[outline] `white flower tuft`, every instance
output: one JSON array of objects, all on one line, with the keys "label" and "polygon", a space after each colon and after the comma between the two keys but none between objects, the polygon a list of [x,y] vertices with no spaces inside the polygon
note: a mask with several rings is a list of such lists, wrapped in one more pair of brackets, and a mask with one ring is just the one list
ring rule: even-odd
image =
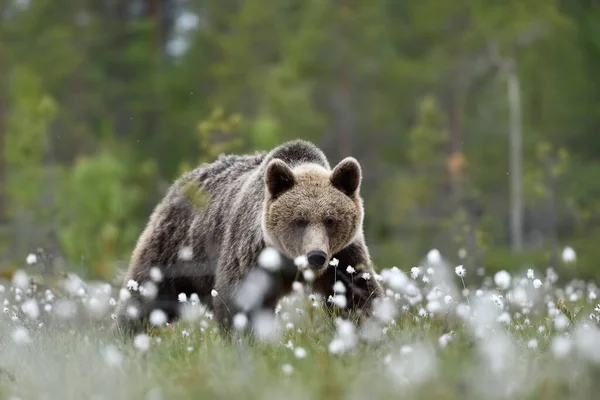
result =
[{"label": "white flower tuft", "polygon": [[22,311],[25,313],[28,318],[32,320],[36,320],[39,316],[40,312],[37,301],[36,300],[32,298],[25,301],[21,306]]},{"label": "white flower tuft", "polygon": [[150,270],[150,276],[151,280],[157,283],[161,282],[163,278],[163,275],[161,270],[157,267],[152,267]]},{"label": "white flower tuft", "polygon": [[496,286],[503,290],[509,289],[511,281],[511,277],[509,273],[505,270],[501,270],[494,275],[494,282]]},{"label": "white flower tuft", "polygon": [[259,265],[263,268],[270,271],[276,271],[280,269],[282,260],[280,254],[276,249],[271,247],[266,247],[260,254],[258,260]]},{"label": "white flower tuft", "polygon": [[31,338],[27,329],[23,327],[18,327],[13,330],[11,337],[14,343],[18,345],[22,345],[27,344],[32,342]]},{"label": "white flower tuft", "polygon": [[247,316],[243,313],[239,313],[234,316],[233,321],[233,325],[236,330],[243,330],[247,326],[248,320]]},{"label": "white flower tuft", "polygon": [[573,248],[572,248],[568,246],[563,249],[562,256],[562,258],[565,263],[574,263],[576,260],[576,254]]},{"label": "white flower tuft", "polygon": [[123,356],[116,346],[112,345],[109,345],[102,350],[102,356],[106,364],[111,367],[120,366],[123,360]]},{"label": "white flower tuft", "polygon": [[293,369],[292,365],[288,364],[283,364],[282,367],[282,372],[286,375],[290,375],[293,373]]},{"label": "white flower tuft", "polygon": [[29,266],[30,265],[37,263],[38,259],[37,260],[37,255],[33,253],[30,253],[26,258],[26,262]]},{"label": "white flower tuft", "polygon": [[143,351],[147,351],[150,347],[150,338],[148,335],[144,334],[139,334],[135,336],[134,341],[134,346],[139,350]]},{"label": "white flower tuft", "polygon": [[333,286],[334,293],[344,293],[346,292],[346,288],[342,281],[336,281],[334,285]]},{"label": "white flower tuft", "polygon": [[181,247],[178,253],[179,260],[188,261],[192,260],[193,256],[193,250],[191,246],[184,246],[182,247]]},{"label": "white flower tuft", "polygon": [[431,264],[440,264],[442,260],[441,254],[438,249],[433,249],[428,252],[427,257],[427,262]]},{"label": "white flower tuft", "polygon": [[307,353],[305,349],[300,347],[298,347],[294,350],[294,354],[296,358],[301,359],[305,358],[307,355]]},{"label": "white flower tuft", "polygon": [[12,286],[21,290],[26,290],[29,286],[29,277],[27,273],[25,271],[21,270],[17,270],[13,275],[12,280]]},{"label": "white flower tuft", "polygon": [[167,316],[165,312],[160,309],[156,309],[152,310],[149,316],[149,320],[152,325],[157,326],[162,326],[166,324],[167,322]]}]

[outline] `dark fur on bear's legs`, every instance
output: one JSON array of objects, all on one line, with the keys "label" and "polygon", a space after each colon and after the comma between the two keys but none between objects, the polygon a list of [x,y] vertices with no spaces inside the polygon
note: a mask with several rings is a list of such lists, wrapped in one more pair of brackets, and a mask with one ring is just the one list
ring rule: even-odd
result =
[{"label": "dark fur on bear's legs", "polygon": [[[336,311],[338,315],[351,318],[369,316],[372,310],[372,303],[378,297],[384,296],[383,289],[376,279],[373,269],[369,266],[370,262],[368,252],[365,246],[361,242],[351,244],[333,257],[339,261],[337,267],[333,266],[329,266],[324,275],[315,281],[314,286],[314,290],[324,296],[327,305],[326,309],[329,313],[333,313],[333,306],[326,301],[331,296],[335,295],[333,287],[337,281],[343,282],[345,288],[346,308],[341,310],[337,309]],[[350,265],[355,271],[351,273],[347,270]],[[365,272],[368,276],[362,276]]]},{"label": "dark fur on bear's legs", "polygon": [[[217,277],[215,288],[217,295],[213,300],[213,306],[215,318],[223,329],[230,330],[235,314],[244,313],[251,322],[254,313],[263,310],[274,310],[279,300],[284,296],[291,292],[293,282],[300,276],[298,268],[292,260],[279,253],[281,262],[279,269],[272,271],[259,267],[248,271],[247,275],[235,286],[225,280],[221,280]],[[253,294],[259,298],[251,299],[240,297],[248,287],[257,288],[261,287],[265,289]]]}]

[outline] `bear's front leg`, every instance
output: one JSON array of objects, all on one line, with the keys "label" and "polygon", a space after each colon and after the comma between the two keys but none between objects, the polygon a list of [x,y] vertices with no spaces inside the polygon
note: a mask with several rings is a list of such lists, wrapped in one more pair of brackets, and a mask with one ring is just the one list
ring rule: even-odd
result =
[{"label": "bear's front leg", "polygon": [[[375,277],[375,272],[371,266],[366,247],[363,243],[353,243],[332,257],[338,260],[338,266],[330,265],[325,274],[315,281],[314,289],[325,297],[328,312],[333,312],[336,307],[338,308],[337,315],[354,316],[358,317],[371,315],[374,300],[384,295],[383,289]],[[336,295],[346,296],[345,307],[330,303],[327,299]],[[345,289],[344,293],[335,293],[334,288],[336,281],[341,282]]]}]

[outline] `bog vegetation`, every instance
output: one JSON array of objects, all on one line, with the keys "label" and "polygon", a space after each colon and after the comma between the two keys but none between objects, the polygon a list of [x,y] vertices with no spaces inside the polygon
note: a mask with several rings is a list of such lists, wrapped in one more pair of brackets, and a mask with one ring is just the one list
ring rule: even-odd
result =
[{"label": "bog vegetation", "polygon": [[[386,289],[386,297],[376,303],[374,315],[358,326],[348,319],[324,317],[323,304],[327,301],[343,308],[334,298],[326,299],[311,294],[310,283],[294,285],[293,293],[283,299],[275,310],[263,310],[252,316],[236,314],[231,334],[221,335],[209,310],[194,296],[180,295],[178,299],[184,319],[169,325],[159,310],[152,311],[148,331],[126,338],[111,329],[117,301],[145,288],[130,280],[124,288],[101,281],[85,281],[76,274],[41,278],[37,256],[31,255],[27,261],[32,264],[17,271],[11,281],[0,285],[3,312],[0,316],[0,391],[2,398],[111,399],[228,398],[360,399],[375,398],[512,399],[592,399],[599,388],[600,347],[600,318],[599,289],[594,283],[577,280],[559,286],[557,272],[551,267],[541,270],[528,269],[511,274],[504,270],[489,275],[484,268],[471,271],[460,265],[450,265],[436,249],[430,251],[419,265],[406,270],[396,267],[384,268],[374,276],[358,275],[354,279],[378,279]],[[334,288],[338,294],[346,290],[339,280]],[[265,259],[271,270],[278,264]],[[160,282],[160,274],[154,274],[154,281]]]}]

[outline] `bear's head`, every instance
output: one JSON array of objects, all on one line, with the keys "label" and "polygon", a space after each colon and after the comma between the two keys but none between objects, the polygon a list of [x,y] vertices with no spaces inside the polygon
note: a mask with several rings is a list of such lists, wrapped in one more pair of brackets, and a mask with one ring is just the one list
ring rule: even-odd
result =
[{"label": "bear's head", "polygon": [[331,170],[325,168],[317,164],[304,164],[293,168],[280,159],[273,159],[267,165],[265,177],[266,191],[262,222],[263,234],[268,245],[276,248],[288,257],[294,259],[300,256],[306,256],[310,267],[318,275],[325,271],[333,255],[348,246],[358,235],[362,235],[362,228],[364,212],[359,190],[361,181],[361,167],[356,159],[347,157]]}]

